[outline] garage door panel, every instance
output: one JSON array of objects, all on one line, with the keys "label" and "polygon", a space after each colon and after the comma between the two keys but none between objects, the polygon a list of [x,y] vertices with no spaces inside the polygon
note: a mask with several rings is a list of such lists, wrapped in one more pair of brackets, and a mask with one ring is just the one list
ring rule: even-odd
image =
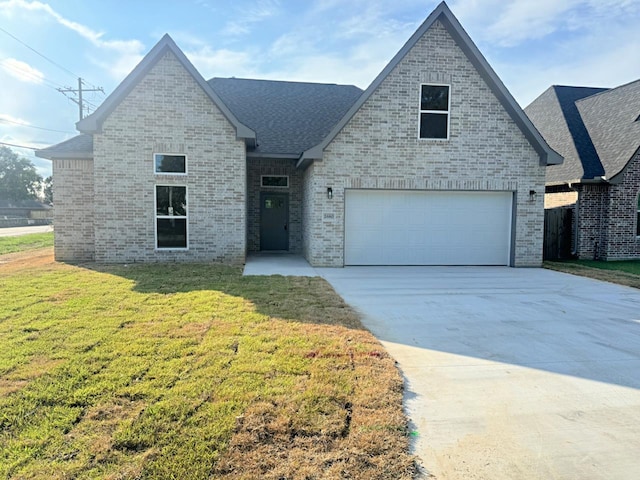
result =
[{"label": "garage door panel", "polygon": [[345,264],[350,265],[507,265],[509,261],[512,215],[512,194],[508,192],[452,192],[365,190],[347,190],[345,210]]}]

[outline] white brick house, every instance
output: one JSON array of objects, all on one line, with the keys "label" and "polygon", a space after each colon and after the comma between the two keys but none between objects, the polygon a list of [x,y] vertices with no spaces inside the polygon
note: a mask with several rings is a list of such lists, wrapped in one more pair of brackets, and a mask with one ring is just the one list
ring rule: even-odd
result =
[{"label": "white brick house", "polygon": [[560,163],[563,159],[546,144],[444,3],[438,6],[364,93],[353,86],[213,78],[206,82],[171,39],[166,35],[93,114],[76,124],[82,135],[37,153],[54,161],[56,258],[65,261],[133,262],[138,261],[215,261],[241,265],[250,251],[286,251],[303,254],[314,266],[466,264],[539,266],[542,258],[543,200],[545,166]]}]

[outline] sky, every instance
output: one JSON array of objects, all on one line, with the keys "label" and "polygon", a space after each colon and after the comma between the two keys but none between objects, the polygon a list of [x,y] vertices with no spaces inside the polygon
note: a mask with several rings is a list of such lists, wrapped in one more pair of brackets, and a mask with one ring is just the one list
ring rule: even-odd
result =
[{"label": "sky", "polygon": [[[87,88],[103,88],[104,92],[86,92],[89,109],[94,111],[163,35],[168,32],[206,80],[214,76],[350,84],[365,89],[437,5],[437,0],[99,0],[0,0],[0,142],[41,149],[77,135],[78,106],[56,89],[77,88],[78,76],[83,78]],[[520,105],[525,107],[551,85],[614,87],[640,79],[640,0],[448,0],[449,7]],[[32,160],[43,177],[51,174],[50,161],[35,157],[31,149],[13,148],[16,152]]]}]

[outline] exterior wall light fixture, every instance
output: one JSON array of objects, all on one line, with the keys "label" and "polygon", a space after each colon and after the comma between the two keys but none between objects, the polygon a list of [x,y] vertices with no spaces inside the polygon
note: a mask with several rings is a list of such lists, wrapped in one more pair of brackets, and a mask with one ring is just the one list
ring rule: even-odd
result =
[{"label": "exterior wall light fixture", "polygon": [[328,199],[332,199],[333,197],[333,192],[332,187],[328,187],[327,190],[327,195]]}]

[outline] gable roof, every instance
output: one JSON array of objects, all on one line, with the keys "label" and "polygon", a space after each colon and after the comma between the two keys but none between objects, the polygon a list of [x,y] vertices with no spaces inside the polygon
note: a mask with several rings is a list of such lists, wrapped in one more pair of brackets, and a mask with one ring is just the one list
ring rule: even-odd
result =
[{"label": "gable roof", "polygon": [[562,163],[562,157],[548,145],[488,63],[444,1],[433,11],[382,71],[325,138],[315,146],[305,151],[298,162],[298,166],[304,166],[315,160],[322,159],[323,151],[331,142],[377,89],[384,80],[436,21],[440,21],[454,40],[477,70],[480,75],[538,154],[542,165],[553,165]]},{"label": "gable roof", "polygon": [[525,110],[550,145],[565,157],[565,164],[547,169],[546,185],[585,182],[614,182],[640,147],[640,123],[637,119],[640,112],[640,79],[613,89],[565,86],[552,86],[531,103]]},{"label": "gable roof", "polygon": [[41,158],[52,159],[93,159],[93,136],[90,134],[81,134],[65,141],[49,147],[35,151],[35,155]]},{"label": "gable roof", "polygon": [[258,144],[254,150],[246,153],[248,157],[269,156],[299,158],[301,154],[321,141],[348,110],[363,92],[358,87],[346,85],[226,78],[212,78],[207,82],[238,119],[257,133]]},{"label": "gable roof", "polygon": [[578,181],[582,179],[589,179],[598,178],[606,173],[578,109],[576,105],[576,101],[607,90],[602,88],[577,87],[565,86],[552,86],[525,108],[526,113],[551,147],[562,155],[565,160],[563,164],[549,167],[546,172],[546,184],[553,184]]},{"label": "gable roof", "polygon": [[637,120],[640,114],[640,79],[630,83],[576,101],[576,105],[587,129],[596,151],[604,168],[606,178],[611,180],[623,170],[640,146],[640,121]]},{"label": "gable roof", "polygon": [[240,122],[221,100],[174,42],[169,35],[165,34],[161,39],[132,71],[92,114],[76,123],[77,130],[84,133],[99,133],[103,123],[110,113],[114,110],[139,82],[155,65],[167,51],[172,52],[179,61],[233,126],[236,131],[237,138],[246,140],[252,147],[256,138],[255,132]]}]

